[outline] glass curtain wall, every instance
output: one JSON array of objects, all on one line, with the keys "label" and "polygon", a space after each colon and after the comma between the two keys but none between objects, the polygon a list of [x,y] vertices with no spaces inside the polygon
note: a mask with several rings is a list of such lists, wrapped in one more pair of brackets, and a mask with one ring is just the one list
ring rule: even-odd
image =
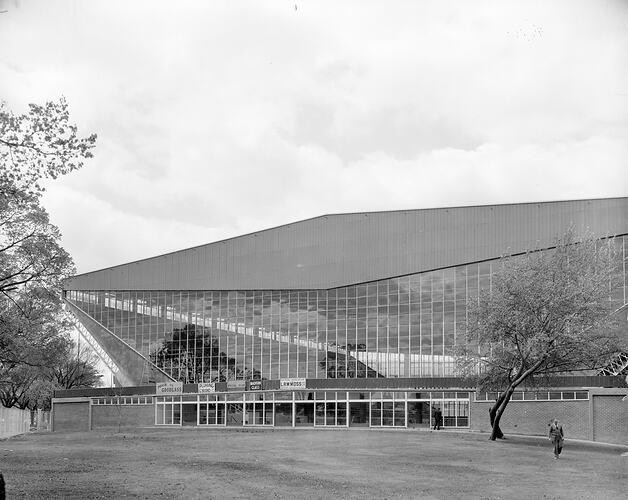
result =
[{"label": "glass curtain wall", "polygon": [[218,394],[156,397],[156,425],[242,426],[337,427],[429,427],[437,408],[441,409],[443,416],[443,427],[469,427],[469,392],[430,392],[418,393],[401,391],[385,392],[307,391],[235,393]]},{"label": "glass curtain wall", "polygon": [[[267,291],[68,291],[66,298],[175,379],[188,383],[250,379],[276,379],[290,377],[317,378],[439,377],[455,375],[453,351],[466,318],[466,303],[491,286],[491,274],[500,263],[496,260],[327,290]],[[609,292],[617,308],[626,303],[626,282],[628,250],[628,237],[616,238],[619,251],[618,272],[623,278],[623,285]]]}]

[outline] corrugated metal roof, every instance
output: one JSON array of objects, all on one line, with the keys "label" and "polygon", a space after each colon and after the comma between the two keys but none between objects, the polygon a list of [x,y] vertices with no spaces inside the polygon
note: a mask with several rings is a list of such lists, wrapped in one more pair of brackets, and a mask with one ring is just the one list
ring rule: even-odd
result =
[{"label": "corrugated metal roof", "polygon": [[414,273],[495,258],[505,254],[552,246],[557,236],[561,235],[570,227],[581,233],[589,232],[599,237],[628,234],[628,198],[618,198],[513,204],[326,215],[163,255],[76,276],[67,282],[66,288],[81,290],[220,290],[329,288]]}]

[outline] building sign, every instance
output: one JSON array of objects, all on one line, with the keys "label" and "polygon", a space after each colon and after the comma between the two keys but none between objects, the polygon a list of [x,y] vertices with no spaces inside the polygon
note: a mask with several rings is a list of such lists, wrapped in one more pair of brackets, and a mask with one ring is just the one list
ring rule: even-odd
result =
[{"label": "building sign", "polygon": [[198,383],[198,387],[197,392],[200,394],[214,393],[215,391],[215,383]]},{"label": "building sign", "polygon": [[252,391],[257,391],[262,390],[262,382],[260,381],[250,381],[249,384],[249,390]]},{"label": "building sign", "polygon": [[245,380],[233,380],[231,381],[227,381],[227,390],[236,389],[244,390],[245,388]]},{"label": "building sign", "polygon": [[306,389],[306,378],[284,378],[280,380],[280,389]]},{"label": "building sign", "polygon": [[156,383],[156,395],[162,395],[183,394],[183,382],[168,382],[164,383]]}]

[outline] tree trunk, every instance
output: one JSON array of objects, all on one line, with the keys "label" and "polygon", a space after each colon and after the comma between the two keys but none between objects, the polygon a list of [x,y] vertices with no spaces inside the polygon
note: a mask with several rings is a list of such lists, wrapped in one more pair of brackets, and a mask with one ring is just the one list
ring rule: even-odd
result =
[{"label": "tree trunk", "polygon": [[492,430],[490,440],[503,439],[504,435],[499,426],[499,419],[496,423],[496,416],[499,405],[497,401],[489,410],[490,425]]},{"label": "tree trunk", "polygon": [[506,407],[510,400],[515,388],[514,386],[510,386],[497,400],[494,406],[489,411],[490,420],[492,429],[490,440],[505,439],[504,435],[499,426],[499,423]]}]

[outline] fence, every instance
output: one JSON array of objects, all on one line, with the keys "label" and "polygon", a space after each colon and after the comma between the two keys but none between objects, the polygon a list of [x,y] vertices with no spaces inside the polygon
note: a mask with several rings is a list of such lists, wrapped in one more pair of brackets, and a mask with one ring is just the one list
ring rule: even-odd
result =
[{"label": "fence", "polygon": [[0,438],[5,438],[29,432],[31,420],[31,410],[22,410],[15,408],[7,408],[0,406]]},{"label": "fence", "polygon": [[50,431],[50,411],[36,410],[32,410],[30,416],[30,431]]}]

